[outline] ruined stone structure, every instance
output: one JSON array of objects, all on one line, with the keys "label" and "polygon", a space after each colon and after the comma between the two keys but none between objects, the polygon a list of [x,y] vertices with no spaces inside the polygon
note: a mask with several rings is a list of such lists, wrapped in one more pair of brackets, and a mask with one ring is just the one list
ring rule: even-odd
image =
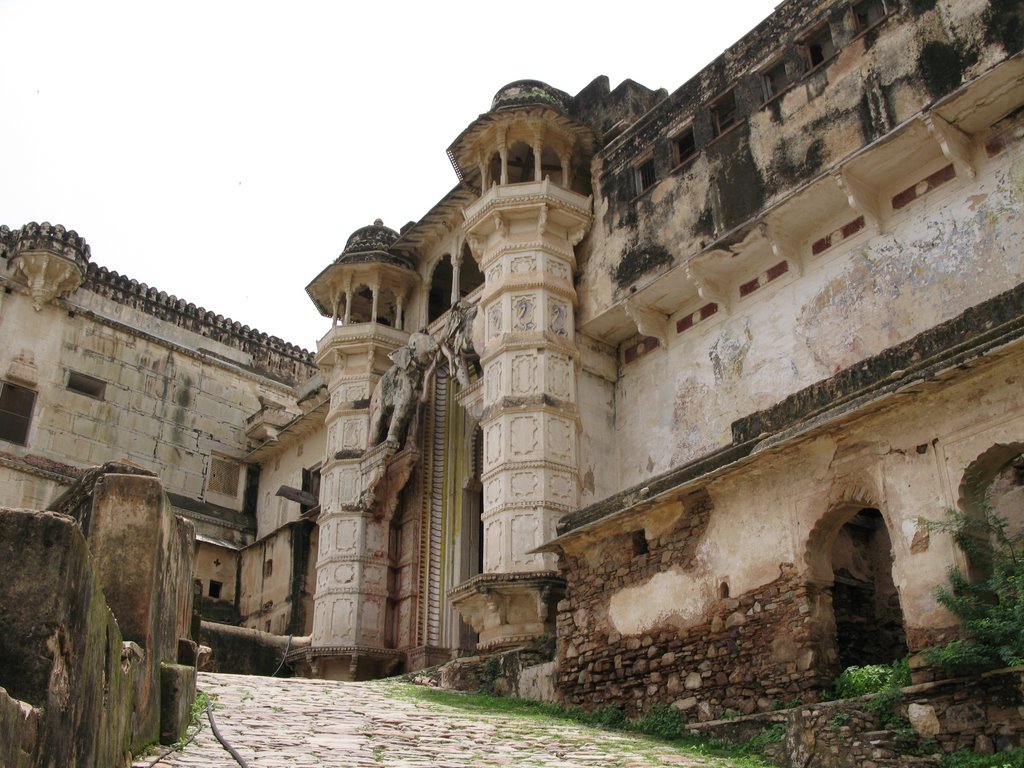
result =
[{"label": "ruined stone structure", "polygon": [[360,679],[425,666],[476,650],[503,650],[557,634],[557,687],[570,704],[619,704],[634,712],[665,701],[702,720],[815,696],[844,664],[892,660],[950,635],[955,623],[932,592],[963,554],[921,522],[987,502],[1019,524],[1024,518],[1020,457],[1024,448],[1024,116],[1024,42],[1018,5],[995,1],[787,0],[770,17],[673,93],[598,78],[575,97],[535,80],[508,84],[448,148],[458,183],[418,220],[396,231],[379,221],[360,229],[306,289],[327,327],[314,355],[94,266],[80,236],[45,224],[2,231],[0,503],[42,504],[86,465],[121,456],[160,473],[179,512],[195,521],[205,609],[266,632],[311,637],[288,658],[302,674]]}]

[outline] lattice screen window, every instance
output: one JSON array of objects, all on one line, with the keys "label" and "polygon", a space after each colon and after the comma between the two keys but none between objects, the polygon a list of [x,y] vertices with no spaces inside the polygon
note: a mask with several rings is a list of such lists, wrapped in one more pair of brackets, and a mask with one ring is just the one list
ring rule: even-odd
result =
[{"label": "lattice screen window", "polygon": [[238,492],[240,469],[240,463],[211,455],[207,483],[207,491],[234,497]]}]

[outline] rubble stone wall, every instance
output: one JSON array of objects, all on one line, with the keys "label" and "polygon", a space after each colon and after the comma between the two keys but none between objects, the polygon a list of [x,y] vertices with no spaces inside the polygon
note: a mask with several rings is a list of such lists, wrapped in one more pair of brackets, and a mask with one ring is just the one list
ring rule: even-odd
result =
[{"label": "rubble stone wall", "polygon": [[729,711],[749,713],[803,697],[811,697],[820,680],[813,653],[812,608],[819,596],[814,588],[798,582],[792,567],[783,566],[779,578],[744,595],[718,598],[704,622],[682,628],[670,621],[639,634],[624,636],[600,619],[610,596],[650,578],[671,563],[687,563],[692,557],[709,509],[695,509],[689,521],[644,554],[635,554],[631,534],[621,534],[605,548],[597,563],[584,556],[568,556],[564,562],[571,584],[566,598],[558,606],[559,687],[567,704],[593,708],[618,705],[633,715],[657,703],[671,704],[694,720],[712,720]]}]

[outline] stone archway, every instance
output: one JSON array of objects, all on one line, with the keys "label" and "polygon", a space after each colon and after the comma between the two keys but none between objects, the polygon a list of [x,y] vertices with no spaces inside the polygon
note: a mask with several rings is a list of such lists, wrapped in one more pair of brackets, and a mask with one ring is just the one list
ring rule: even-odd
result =
[{"label": "stone archway", "polygon": [[907,654],[906,634],[899,594],[892,575],[894,560],[889,525],[876,494],[871,492],[869,484],[845,484],[831,494],[827,509],[812,530],[805,555],[811,581],[820,591],[812,623],[820,656],[819,663],[823,678],[833,676],[848,666],[893,662]]},{"label": "stone archway", "polygon": [[[978,456],[965,470],[958,491],[958,508],[967,515],[983,517],[987,510],[1006,520],[1011,535],[1024,529],[1024,442],[994,444]],[[973,561],[967,557],[965,572],[969,580],[975,581],[985,578],[989,573],[989,561],[986,556]],[[978,535],[984,536],[983,530],[979,528]],[[985,545],[990,546],[992,542],[986,541]]]}]

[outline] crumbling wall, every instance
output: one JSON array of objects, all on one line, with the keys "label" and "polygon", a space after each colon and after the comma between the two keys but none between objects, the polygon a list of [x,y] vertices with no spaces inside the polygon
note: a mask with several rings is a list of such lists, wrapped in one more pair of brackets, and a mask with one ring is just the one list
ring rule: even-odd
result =
[{"label": "crumbling wall", "polygon": [[0,740],[10,752],[15,744],[23,753],[6,765],[52,766],[61,765],[113,766],[123,764],[131,745],[156,739],[156,731],[134,731],[134,685],[146,672],[139,657],[124,646],[117,622],[105,603],[100,582],[90,562],[88,546],[73,518],[61,514],[26,510],[0,509],[0,624],[0,684],[15,701],[0,705]]},{"label": "crumbling wall", "polygon": [[[158,479],[146,473],[118,474],[131,468],[108,466],[91,471],[54,505],[59,511],[0,509],[0,655],[0,751],[5,766],[112,766],[125,764],[131,750],[161,739],[174,741],[188,724],[188,704],[195,691],[195,666],[177,665],[180,641],[194,649],[188,639],[191,613],[194,540],[192,524],[174,516]],[[178,697],[169,696],[171,681]]]},{"label": "crumbling wall", "polygon": [[592,707],[618,705],[635,714],[659,702],[676,706],[694,719],[710,720],[727,710],[749,712],[770,707],[772,701],[804,696],[819,683],[810,628],[817,591],[798,580],[795,567],[784,565],[774,580],[741,594],[729,596],[727,584],[713,586],[696,558],[698,547],[707,546],[705,534],[713,509],[711,499],[704,495],[687,503],[685,509],[667,510],[601,541],[567,552],[560,564],[568,583],[566,598],[558,604],[558,655],[560,688],[568,703]]}]

